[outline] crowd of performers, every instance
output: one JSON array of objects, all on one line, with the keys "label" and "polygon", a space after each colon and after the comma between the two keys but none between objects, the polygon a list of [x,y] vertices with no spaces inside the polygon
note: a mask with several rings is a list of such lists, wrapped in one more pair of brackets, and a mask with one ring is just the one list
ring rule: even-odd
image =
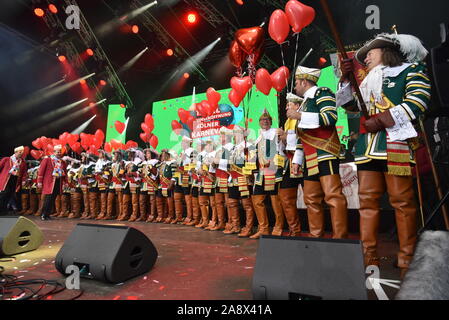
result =
[{"label": "crowd of performers", "polygon": [[[39,216],[47,220],[50,216],[71,218],[179,224],[256,239],[263,235],[283,235],[284,228],[288,226],[288,236],[299,236],[302,230],[297,209],[298,185],[302,185],[307,212],[310,237],[324,237],[324,202],[330,211],[333,238],[343,239],[348,237],[347,201],[343,194],[339,171],[341,148],[335,126],[337,119],[337,99],[348,112],[359,113],[357,98],[345,81],[353,67],[352,61],[346,60],[342,64],[342,79],[339,91],[335,94],[330,89],[316,86],[321,71],[300,66],[296,71],[296,96],[288,96],[287,119],[284,128],[272,128],[272,117],[265,111],[259,118],[260,131],[256,140],[249,140],[245,128],[236,126],[232,129],[222,127],[218,143],[211,140],[192,140],[186,136],[182,139],[182,151],[178,155],[172,150],[162,150],[160,154],[152,149],[115,150],[111,155],[101,150],[98,158],[84,152],[79,159],[61,154],[62,146],[55,147],[54,155],[44,158],[27,169],[21,158],[23,147],[16,148],[16,154],[0,161],[0,185],[2,208],[6,206],[6,193],[21,190],[22,214]],[[413,188],[412,171],[414,152],[413,137],[417,135],[410,123],[425,112],[430,99],[430,81],[421,61],[427,53],[417,38],[411,36],[381,34],[357,52],[356,59],[367,67],[368,74],[361,86],[361,95],[368,108],[369,119],[361,118],[360,130],[354,153],[358,174],[360,209],[360,237],[362,241],[366,265],[379,265],[377,246],[381,196],[386,192],[395,211],[399,243],[397,265],[405,273],[411,261],[417,239],[416,222],[417,209]],[[267,205],[269,199],[275,219],[274,227],[270,228]],[[240,216],[240,206],[244,209],[244,216]]]}]

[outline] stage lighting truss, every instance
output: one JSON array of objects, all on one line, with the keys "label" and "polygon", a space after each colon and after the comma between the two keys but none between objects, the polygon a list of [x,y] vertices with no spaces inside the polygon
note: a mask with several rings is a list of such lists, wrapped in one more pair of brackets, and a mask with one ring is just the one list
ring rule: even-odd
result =
[{"label": "stage lighting truss", "polygon": [[[106,77],[108,82],[117,92],[121,100],[125,102],[128,108],[133,108],[133,103],[112,65],[106,54],[102,48],[99,42],[90,26],[87,21],[82,12],[80,10],[80,27],[77,31],[86,48],[87,47],[96,47],[95,54],[93,57],[96,61],[100,61],[104,62],[105,66]],[[79,6],[75,0],[64,0],[66,7],[70,5]],[[97,91],[97,94],[99,94],[99,89],[95,83],[95,87]]]}]

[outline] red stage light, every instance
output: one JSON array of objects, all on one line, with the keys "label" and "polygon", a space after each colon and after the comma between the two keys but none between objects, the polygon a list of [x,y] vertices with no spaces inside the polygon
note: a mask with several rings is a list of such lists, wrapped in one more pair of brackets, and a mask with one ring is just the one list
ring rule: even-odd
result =
[{"label": "red stage light", "polygon": [[92,107],[96,104],[94,102],[90,102],[89,105],[89,107]]},{"label": "red stage light", "polygon": [[191,24],[192,24],[196,23],[197,19],[197,14],[192,12],[190,13],[188,13],[187,18],[187,22]]},{"label": "red stage light", "polygon": [[104,86],[108,83],[104,80],[100,80],[99,82],[101,86]]},{"label": "red stage light", "polygon": [[125,108],[126,107],[125,104],[120,104],[121,109],[122,108]]},{"label": "red stage light", "polygon": [[81,85],[85,85],[86,84],[86,80],[84,79],[82,79],[79,81]]},{"label": "red stage light", "polygon": [[57,8],[54,4],[50,4],[48,7],[50,12],[54,13],[52,14],[57,14],[58,10]]},{"label": "red stage light", "polygon": [[190,77],[189,73],[184,73],[183,77],[186,79]]},{"label": "red stage light", "polygon": [[66,61],[66,57],[64,55],[60,55],[59,57],[58,55],[58,59],[61,63],[62,62]]},{"label": "red stage light", "polygon": [[318,62],[320,66],[324,66],[327,62],[327,61],[324,57],[320,57]]},{"label": "red stage light", "polygon": [[236,0],[236,3],[240,5],[243,5],[243,3],[244,5],[243,0]]},{"label": "red stage light", "polygon": [[87,55],[92,56],[94,55],[94,51],[93,50],[89,48],[89,49],[86,50]]},{"label": "red stage light", "polygon": [[38,8],[34,9],[34,11],[35,15],[39,17],[43,17],[45,14],[44,10],[40,8]]},{"label": "red stage light", "polygon": [[136,34],[139,32],[139,27],[137,25],[133,25],[131,30],[132,30],[133,33]]},{"label": "red stage light", "polygon": [[172,56],[174,53],[172,49],[168,49],[167,48],[166,53],[168,56]]}]

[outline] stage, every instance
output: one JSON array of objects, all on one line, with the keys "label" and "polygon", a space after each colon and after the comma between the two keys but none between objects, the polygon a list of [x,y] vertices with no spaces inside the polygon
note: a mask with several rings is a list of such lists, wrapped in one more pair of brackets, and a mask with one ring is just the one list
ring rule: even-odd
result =
[{"label": "stage", "polygon": [[[158,258],[152,270],[148,273],[119,284],[108,284],[89,279],[81,278],[81,289],[85,291],[78,300],[252,300],[252,278],[255,264],[258,241],[245,238],[239,238],[235,235],[226,235],[218,231],[207,231],[189,226],[140,222],[120,223],[142,231],[153,243],[158,251]],[[0,263],[5,269],[4,273],[17,276],[20,280],[35,279],[58,280],[63,284],[65,278],[55,269],[54,260],[57,253],[77,223],[108,224],[120,224],[115,221],[103,221],[56,218],[49,221],[41,221],[38,217],[27,217],[37,224],[44,234],[44,243],[36,250],[14,256],[14,261],[4,262],[9,257],[0,257]],[[380,279],[398,280],[400,271],[393,266],[398,245],[392,235],[380,234],[379,253],[381,258]],[[65,300],[78,295],[78,291],[67,290],[45,299]],[[389,299],[393,299],[398,290],[389,286],[381,285]],[[371,289],[368,293],[368,298],[376,301],[377,297]],[[350,239],[357,239],[357,234],[351,234]],[[301,211],[301,218],[305,218],[305,212]]]}]

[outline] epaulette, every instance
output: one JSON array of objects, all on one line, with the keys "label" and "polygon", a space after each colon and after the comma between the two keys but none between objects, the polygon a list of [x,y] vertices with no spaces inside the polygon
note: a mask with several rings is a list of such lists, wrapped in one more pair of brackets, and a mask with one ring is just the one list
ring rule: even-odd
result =
[{"label": "epaulette", "polygon": [[319,88],[318,88],[315,94],[315,97],[319,97],[317,96],[321,95],[322,92],[331,91],[329,88],[325,87],[321,87]]}]

